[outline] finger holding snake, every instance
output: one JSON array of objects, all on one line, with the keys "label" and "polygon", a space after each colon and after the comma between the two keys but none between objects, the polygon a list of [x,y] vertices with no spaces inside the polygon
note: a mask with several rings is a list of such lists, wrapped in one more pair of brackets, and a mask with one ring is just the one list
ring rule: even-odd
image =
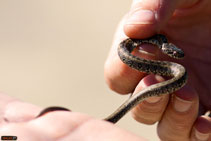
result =
[{"label": "finger holding snake", "polygon": [[[166,0],[155,0],[151,1],[145,0],[136,0],[133,4],[130,12],[124,17],[117,30],[111,50],[105,65],[105,77],[108,84],[111,89],[119,93],[124,94],[130,93],[134,91],[138,92],[145,86],[147,86],[159,80],[152,76],[146,76],[146,74],[130,69],[127,65],[123,64],[119,59],[116,51],[119,43],[128,36],[128,37],[141,39],[149,37],[156,33],[161,33],[166,34],[169,40],[184,50],[186,56],[184,61],[178,61],[179,63],[184,65],[188,71],[189,77],[189,81],[188,86],[175,93],[178,98],[173,98],[166,96],[162,96],[156,100],[151,98],[152,102],[143,102],[135,108],[133,110],[133,116],[140,122],[151,124],[157,121],[160,121],[158,128],[158,135],[165,140],[169,137],[166,135],[171,135],[172,139],[177,135],[181,135],[185,140],[189,137],[196,139],[197,138],[207,138],[208,139],[211,132],[211,121],[209,117],[200,116],[211,109],[211,87],[210,83],[211,73],[211,61],[210,56],[211,52],[210,41],[210,32],[211,26],[209,16],[211,13],[210,8],[211,2],[207,0],[200,1],[194,0],[184,1],[186,0],[174,0],[170,1]],[[135,51],[136,55],[143,58],[158,60],[172,60],[159,52],[158,49],[149,45],[141,45],[142,50],[149,52],[148,54],[142,52],[140,53]],[[174,105],[178,99],[179,99],[186,103],[190,103],[188,112],[178,112],[174,109]],[[183,127],[190,127],[183,130],[183,135],[179,129]],[[161,112],[153,113],[152,110],[161,110]],[[169,123],[172,130],[165,128]],[[196,120],[196,113],[200,115]],[[190,122],[184,121],[184,118],[189,120]],[[183,120],[180,122],[174,122],[181,119]],[[179,123],[184,123],[181,127]],[[197,106],[199,103],[199,112]],[[184,105],[180,103],[179,106]]]}]

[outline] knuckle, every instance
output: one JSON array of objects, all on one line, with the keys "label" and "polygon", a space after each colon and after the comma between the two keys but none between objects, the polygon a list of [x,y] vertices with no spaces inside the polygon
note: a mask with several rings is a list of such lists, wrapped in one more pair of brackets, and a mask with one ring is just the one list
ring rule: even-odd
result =
[{"label": "knuckle", "polygon": [[116,76],[106,76],[105,79],[107,84],[110,89],[120,94],[127,94],[131,92],[130,88],[129,90],[127,86],[125,88],[124,85],[125,85],[122,79],[123,78],[119,78]]},{"label": "knuckle", "polygon": [[137,121],[141,123],[148,124],[150,125],[155,123],[160,120],[162,116],[162,112],[158,112],[161,111],[161,110],[155,112],[154,110],[154,112],[145,110],[142,109],[144,108],[140,109],[139,107],[137,107],[133,109],[132,112],[132,117]]},{"label": "knuckle", "polygon": [[161,140],[170,141],[189,141],[190,140],[189,136],[189,132],[188,134],[183,134],[176,132],[170,132],[168,131],[160,133],[158,129],[158,135]]},{"label": "knuckle", "polygon": [[158,102],[154,103],[149,103],[145,101],[144,101],[137,106],[132,110],[132,115],[135,120],[142,123],[147,124],[153,124],[157,122],[158,121],[160,121],[166,108],[165,108],[169,98],[168,96],[163,96]]},{"label": "knuckle", "polygon": [[164,120],[160,122],[158,126],[158,136],[159,136],[161,140],[167,140],[176,141],[180,140],[184,141],[188,141],[190,137],[191,125],[187,122],[179,122],[173,121],[175,122],[168,121],[164,121]]},{"label": "knuckle", "polygon": [[[107,63],[106,63],[104,67],[104,74],[105,80],[110,89],[118,93],[123,94],[127,94],[133,91],[139,81],[140,80],[135,80],[138,78],[136,73],[135,75],[134,72],[128,71],[128,70],[124,64],[121,67],[119,64],[118,68],[114,69],[111,68],[114,68]],[[136,75],[136,77],[133,76]],[[133,69],[132,71],[134,71]]]},{"label": "knuckle", "polygon": [[123,88],[122,88],[121,84],[120,86],[118,82],[108,80],[107,83],[109,87],[111,90],[116,92],[120,94],[128,94],[129,92],[129,91]]},{"label": "knuckle", "polygon": [[143,118],[137,115],[133,115],[133,118],[138,122],[145,124],[152,125],[156,123],[158,121],[154,119],[147,119],[149,118],[145,119],[147,118]]}]

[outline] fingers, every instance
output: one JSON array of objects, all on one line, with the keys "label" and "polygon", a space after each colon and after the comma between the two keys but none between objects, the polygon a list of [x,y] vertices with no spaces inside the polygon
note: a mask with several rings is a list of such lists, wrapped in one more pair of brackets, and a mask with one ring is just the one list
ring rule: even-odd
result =
[{"label": "fingers", "polygon": [[75,129],[79,128],[83,123],[87,122],[91,118],[88,116],[83,114],[70,112],[64,111],[55,111],[44,115],[38,118],[33,118],[35,119],[26,122],[12,123],[13,124],[8,123],[0,127],[0,134],[3,135],[14,135],[18,137],[18,140],[25,141],[33,140],[46,141],[50,140],[53,141],[59,140],[69,134],[73,133]]},{"label": "fingers", "polygon": [[33,105],[29,103],[26,103],[14,98],[9,96],[2,93],[0,93],[0,112],[1,112],[0,116],[1,124],[5,123],[6,122],[18,122],[27,121],[33,119],[39,112],[41,108],[37,106]]},{"label": "fingers", "polygon": [[[126,17],[124,17],[120,23],[116,33],[114,36],[114,38],[111,50],[110,51],[107,59],[104,66],[104,73],[105,79],[109,87],[113,90],[119,93],[124,94],[130,93],[133,92],[136,86],[139,82],[144,75],[145,77],[145,74],[141,73],[140,72],[130,68],[120,60],[118,55],[117,53],[117,49],[119,45],[119,44],[123,39],[127,38],[124,33],[123,30],[123,24],[126,19]],[[148,44],[140,46],[142,47],[141,49],[147,52],[150,52],[147,54],[142,52],[142,53],[137,50],[134,51],[134,54],[140,57],[147,59],[158,59],[155,54],[157,54],[159,52],[157,47],[156,47],[149,45],[146,45]]]},{"label": "fingers", "polygon": [[[147,99],[141,103],[132,110],[132,114],[135,120],[142,123],[148,124],[152,124],[159,121],[158,128],[157,127],[159,137],[163,140],[167,140],[176,141],[180,140],[185,141],[189,141],[190,139],[191,134],[193,125],[198,115],[198,98],[196,92],[192,89],[187,86],[185,86],[181,90],[174,92],[176,93],[171,96],[172,95],[164,95],[160,97],[156,97]],[[164,81],[165,80],[161,77],[153,75],[149,75],[145,77],[144,77],[138,85],[135,91],[135,93],[142,90],[143,88],[156,83]],[[209,133],[210,130],[206,129],[206,133],[207,131]]]},{"label": "fingers", "polygon": [[127,36],[128,36],[132,38],[145,38],[151,36],[156,33],[160,31],[166,24],[172,16],[176,8],[187,8],[193,6],[198,0],[147,0],[134,0],[130,11],[127,17],[127,19],[124,26],[124,30]]},{"label": "fingers", "polygon": [[[125,20],[125,16],[120,23],[117,29],[117,31],[114,37],[113,43],[107,59],[104,66],[104,73],[105,79],[109,87],[113,90],[119,93],[126,94],[132,92],[139,80],[140,75],[137,71],[133,70],[126,65],[122,63],[122,62],[119,58],[118,54],[117,53],[117,48],[119,44],[122,40],[126,38],[126,37],[123,31],[123,24]],[[131,82],[133,83],[128,83]]]},{"label": "fingers", "polygon": [[[133,92],[136,86],[139,82],[146,74],[143,73],[131,68],[122,62],[117,54],[117,50],[116,46],[113,46],[112,48],[113,52],[110,52],[110,53],[107,60],[106,61],[105,65],[104,70],[105,79],[110,88],[115,91],[119,93],[125,94]],[[155,47],[150,45],[142,45],[141,47],[143,52],[140,52],[136,49],[135,48],[134,54],[139,57],[152,60],[157,58],[159,58],[154,55],[159,50]],[[147,51],[148,53],[150,49],[150,53],[145,54],[143,50]]]},{"label": "fingers", "polygon": [[190,135],[192,128],[193,125],[198,115],[198,98],[196,93],[194,90],[187,86],[185,86],[185,87],[175,93],[172,97],[161,120],[158,125],[157,132],[158,130],[158,134],[162,141],[163,140],[170,140],[175,141],[179,140],[188,141],[190,140]]},{"label": "fingers", "polygon": [[117,141],[124,141],[131,140],[138,141],[143,140],[139,137],[135,136],[135,135],[125,131],[107,122],[101,120],[97,120],[90,117],[84,114],[72,112],[62,111],[55,111],[44,115],[31,121],[27,123],[26,122],[26,127],[39,135],[40,138],[44,138],[44,140],[59,140],[64,141],[75,140],[79,141],[90,140],[94,141],[105,140],[105,141],[114,139]]},{"label": "fingers", "polygon": [[[197,0],[189,0],[188,2],[185,0],[171,0],[173,1],[167,0],[136,0],[132,5],[130,12],[126,15],[120,23],[114,37],[114,41],[108,57],[106,61],[104,69],[105,79],[110,88],[116,92],[124,94],[132,92],[141,79],[145,76],[144,74],[131,69],[126,65],[121,62],[117,54],[117,48],[120,42],[124,39],[128,37],[135,38],[145,38],[150,36],[160,31],[165,24],[172,15],[173,11],[180,5],[192,5]],[[144,50],[151,50],[150,54],[151,53],[155,53],[154,54],[158,52],[157,48],[150,49],[152,46],[143,45]],[[138,54],[142,57],[147,56],[148,59],[159,59],[158,57],[151,55]]]},{"label": "fingers", "polygon": [[193,129],[191,133],[191,140],[196,141],[211,141],[211,117],[206,116],[202,116],[198,118],[195,123],[193,127]]},{"label": "fingers", "polygon": [[[27,123],[27,126],[32,130],[44,136],[44,137],[48,137],[51,139],[57,139],[63,137],[68,134],[74,131],[77,127],[91,119],[89,116],[79,113],[70,112],[66,111],[55,111],[53,112],[49,112],[49,113],[39,117]],[[43,128],[44,127],[46,128]]]},{"label": "fingers", "polygon": [[[149,98],[144,101],[137,106],[132,110],[132,115],[136,121],[147,124],[153,124],[156,122],[161,120],[163,114],[168,103],[169,97],[169,95],[164,95],[160,97],[155,97]],[[144,77],[138,85],[134,93],[136,94],[144,88],[150,85],[164,81],[164,80],[162,77],[153,75],[149,75],[145,77]]]}]

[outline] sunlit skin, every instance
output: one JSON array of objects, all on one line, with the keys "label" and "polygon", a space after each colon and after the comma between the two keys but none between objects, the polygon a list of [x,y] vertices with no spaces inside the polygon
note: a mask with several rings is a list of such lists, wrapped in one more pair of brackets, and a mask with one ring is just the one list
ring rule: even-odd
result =
[{"label": "sunlit skin", "polygon": [[[176,92],[171,97],[170,95],[148,99],[140,104],[132,110],[132,117],[139,122],[147,124],[152,124],[159,121],[157,130],[159,137],[165,141],[176,141],[180,140],[184,141],[195,140],[199,137],[203,140],[211,141],[211,118],[200,115],[211,109],[211,87],[209,82],[211,67],[211,48],[210,44],[211,30],[211,0],[205,0],[137,0],[132,5],[131,10],[126,15],[120,23],[115,35],[112,47],[105,64],[105,79],[111,89],[119,93],[124,94],[134,92],[135,93],[150,85],[160,82],[165,81],[165,78],[158,76],[144,74],[131,69],[120,61],[116,51],[119,43],[128,36],[132,38],[147,38],[159,32],[167,36],[169,40],[184,50],[186,56],[184,60],[176,61],[183,64],[187,68],[189,76],[189,82],[184,88]],[[144,141],[144,139],[124,130],[119,128],[113,124],[79,113],[64,111],[56,111],[47,113],[37,118],[36,117],[43,108],[17,100],[4,94],[0,94],[0,135],[8,134],[17,136],[20,141],[49,141],[67,141],[71,140],[84,141],[109,141],[113,140],[118,141]],[[150,59],[155,59],[168,60],[169,58],[159,52],[156,48],[149,45],[143,45],[142,48],[151,53],[141,53],[136,50],[133,54]],[[141,9],[145,10],[142,14],[137,14],[131,18],[133,14]],[[153,10],[153,13],[158,13],[154,16],[146,10]],[[144,17],[143,13],[148,15]]]},{"label": "sunlit skin", "polygon": [[[165,96],[160,99],[156,98],[149,100],[152,103],[144,102],[132,110],[132,114],[135,119],[141,123],[152,124],[159,121],[158,128],[158,134],[162,140],[189,140],[193,137],[192,133],[195,129],[193,125],[197,125],[197,129],[204,133],[210,134],[211,130],[211,119],[207,117],[197,117],[198,113],[200,115],[211,109],[211,85],[209,81],[211,68],[211,60],[210,56],[211,52],[210,40],[211,34],[211,21],[210,19],[211,11],[210,7],[211,3],[209,0],[200,0],[202,1],[191,0],[187,1],[183,0],[154,0],[150,1],[146,0],[136,0],[133,4],[130,11],[125,16],[120,23],[116,33],[114,37],[114,41],[108,57],[105,64],[105,79],[111,89],[121,94],[125,94],[133,92],[135,88],[141,90],[139,87],[140,81],[144,78],[148,83],[153,80],[154,75],[146,77],[146,74],[140,73],[130,68],[121,62],[118,57],[116,51],[119,42],[128,37],[133,38],[140,38],[140,39],[149,37],[157,33],[161,33],[167,36],[170,41],[185,51],[185,58],[179,61],[171,59],[159,52],[158,49],[149,45],[143,45],[141,48],[151,53],[148,55],[135,52],[136,55],[146,58],[151,59],[168,60],[175,61],[184,65],[188,72],[189,78],[188,83],[185,89],[189,89],[188,92],[184,89],[184,93],[179,92],[175,94],[181,99],[192,102],[191,108],[187,112],[179,113],[174,110],[172,105],[176,100],[176,98],[169,98],[169,96]],[[200,108],[194,108],[192,104],[198,103]],[[202,123],[202,122],[209,123],[206,125]],[[189,121],[184,121],[184,119],[189,119]]]},{"label": "sunlit skin", "polygon": [[39,114],[42,108],[28,103],[23,102],[8,96],[4,94],[0,93],[0,109],[1,113],[0,118],[0,135],[10,135],[17,136],[18,140],[25,141],[57,141],[57,140],[62,141],[66,141],[75,140],[80,141],[91,140],[95,141],[104,140],[126,141],[131,140],[137,141],[141,140],[145,141],[144,139],[126,131],[119,128],[107,122],[100,120],[95,119],[87,115],[81,113],[62,111],[56,111],[47,113],[37,118],[36,116]]}]

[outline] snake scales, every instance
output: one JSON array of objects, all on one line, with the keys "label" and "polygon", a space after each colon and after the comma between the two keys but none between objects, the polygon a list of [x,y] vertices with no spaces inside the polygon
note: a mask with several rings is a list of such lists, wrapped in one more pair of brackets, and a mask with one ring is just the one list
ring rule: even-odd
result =
[{"label": "snake scales", "polygon": [[173,58],[180,59],[184,57],[184,52],[171,43],[168,43],[167,39],[164,35],[159,34],[147,39],[130,39],[130,38],[123,40],[120,44],[118,48],[118,54],[122,62],[126,64],[130,67],[139,71],[144,72],[149,74],[150,73],[156,74],[164,76],[168,76],[172,77],[172,78],[166,81],[156,84],[150,86],[144,89],[140,92],[132,96],[124,103],[112,114],[105,119],[105,120],[110,122],[115,123],[120,119],[129,111],[135,106],[145,99],[149,97],[156,96],[173,93],[174,92],[184,86],[187,80],[187,73],[184,67],[181,65],[173,62],[163,61],[148,60],[137,57],[131,54],[134,48],[144,43],[147,43],[155,45],[159,47],[163,53],[168,55]]},{"label": "snake scales", "polygon": [[[103,120],[105,120],[114,123],[115,123],[119,120],[129,111],[135,106],[145,99],[149,97],[156,96],[173,93],[174,92],[184,86],[187,80],[187,73],[184,67],[181,65],[173,62],[163,61],[148,60],[137,57],[131,54],[131,53],[135,48],[144,43],[147,43],[155,45],[159,47],[163,53],[168,55],[173,58],[180,59],[184,57],[184,55],[183,51],[171,43],[168,43],[167,39],[164,35],[158,34],[150,38],[144,39],[130,39],[130,38],[123,40],[120,44],[118,48],[118,54],[122,62],[126,64],[130,67],[139,71],[144,72],[149,74],[150,73],[157,74],[163,76],[168,76],[172,78],[168,80],[157,84],[152,85],[144,89],[140,92],[134,95],[133,95],[127,100],[112,114]],[[51,111],[62,110],[69,111],[68,109],[61,107],[48,107],[41,111],[39,115],[37,117],[41,116],[46,113]]]}]

